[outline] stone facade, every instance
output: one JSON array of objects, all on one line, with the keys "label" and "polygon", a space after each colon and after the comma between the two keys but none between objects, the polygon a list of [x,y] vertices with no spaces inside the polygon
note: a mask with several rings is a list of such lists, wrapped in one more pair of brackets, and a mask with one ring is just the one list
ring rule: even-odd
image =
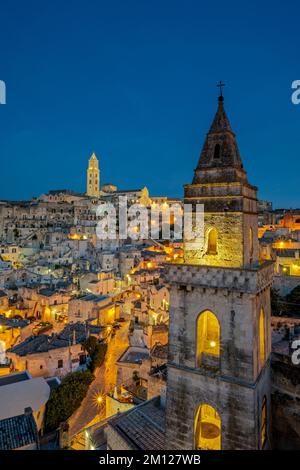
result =
[{"label": "stone facade", "polygon": [[87,195],[91,197],[99,197],[100,195],[100,177],[99,162],[94,152],[89,160],[89,162],[87,172]]},{"label": "stone facade", "polygon": [[273,448],[287,450],[299,450],[300,439],[300,366],[292,365],[290,359],[290,355],[285,355],[277,353],[272,353],[272,407],[273,429]]},{"label": "stone facade", "polygon": [[[184,243],[184,264],[166,265],[166,278],[170,285],[170,313],[166,421],[166,440],[168,449],[192,449],[201,447],[201,436],[206,423],[199,418],[202,405],[212,408],[218,422],[217,427],[210,422],[210,431],[217,432],[218,442],[217,449],[254,449],[269,448],[271,399],[270,394],[270,359],[271,347],[270,310],[270,288],[273,277],[273,263],[258,264],[257,207],[256,188],[249,184],[240,157],[235,138],[224,110],[223,99],[221,95],[217,113],[206,139],[194,177],[192,185],[185,185],[185,203],[192,204],[195,210],[195,203],[204,204],[204,245],[194,250],[190,240]],[[214,349],[218,342],[218,350],[210,353],[209,346],[199,355],[199,349],[203,336],[203,330],[199,330],[199,319],[202,313],[210,312],[218,325],[215,329],[218,339],[209,343]],[[210,435],[203,448],[209,448]],[[267,420],[263,418],[262,409],[266,410]],[[214,230],[213,240],[209,233]],[[200,435],[196,431],[200,426]]]}]

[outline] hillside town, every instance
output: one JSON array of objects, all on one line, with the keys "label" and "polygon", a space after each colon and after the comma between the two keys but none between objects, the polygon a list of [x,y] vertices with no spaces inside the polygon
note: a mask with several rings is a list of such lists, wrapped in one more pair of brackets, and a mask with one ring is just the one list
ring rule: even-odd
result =
[{"label": "hillside town", "polygon": [[[273,209],[271,202],[257,200],[256,188],[249,184],[224,106],[224,100],[221,93],[216,114],[206,138],[192,183],[186,185],[184,199],[150,195],[146,185],[138,189],[118,188],[114,183],[103,183],[99,160],[94,152],[87,162],[86,193],[78,193],[70,189],[52,190],[26,201],[1,200],[0,208],[0,449],[138,450],[191,449],[295,449],[300,447],[300,359],[292,360],[300,335],[300,209]],[[127,213],[133,205],[144,206],[150,227],[161,233],[165,223],[170,226],[170,237],[154,237],[152,232],[145,237],[121,236],[101,238],[98,231],[102,218],[98,207],[113,207],[119,214],[120,200],[125,201]],[[204,203],[204,248],[194,249],[175,234],[178,215],[183,214],[185,204],[192,201]],[[129,224],[134,235],[141,231],[140,223],[131,218]],[[153,211],[158,211],[158,218],[153,218]]]}]

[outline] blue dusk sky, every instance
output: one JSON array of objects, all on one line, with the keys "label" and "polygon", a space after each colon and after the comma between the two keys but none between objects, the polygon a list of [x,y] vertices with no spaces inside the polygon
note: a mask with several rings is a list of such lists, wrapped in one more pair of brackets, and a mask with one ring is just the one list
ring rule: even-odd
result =
[{"label": "blue dusk sky", "polygon": [[120,189],[148,186],[151,195],[182,196],[183,184],[191,182],[204,139],[217,107],[217,83],[221,78],[225,83],[225,107],[238,141],[240,152],[251,183],[259,186],[259,198],[273,201],[274,207],[299,207],[300,141],[300,107],[291,103],[291,82],[300,78],[299,46],[300,40],[300,3],[295,1],[235,1],[149,0],[25,1],[3,0],[0,6],[0,80],[6,81],[7,105],[0,105],[0,142],[1,176],[0,199],[27,199],[52,189],[69,189],[85,192],[87,161],[93,150],[101,161],[101,182],[115,183]]}]

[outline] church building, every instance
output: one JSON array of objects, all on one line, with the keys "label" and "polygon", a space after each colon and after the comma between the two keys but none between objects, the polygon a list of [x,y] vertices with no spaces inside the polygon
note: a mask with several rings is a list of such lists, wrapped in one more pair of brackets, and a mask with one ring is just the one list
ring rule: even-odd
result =
[{"label": "church building", "polygon": [[170,312],[166,420],[166,449],[261,449],[270,447],[270,354],[271,350],[270,303],[270,288],[273,276],[273,266],[271,262],[260,264],[258,259],[257,212],[257,188],[249,184],[239,152],[235,136],[224,109],[224,99],[221,92],[218,101],[218,109],[205,140],[192,183],[185,186],[184,203],[193,205],[204,204],[204,244],[198,247],[192,240],[184,242],[184,262],[180,264],[167,264],[166,269],[166,278],[170,285]]}]

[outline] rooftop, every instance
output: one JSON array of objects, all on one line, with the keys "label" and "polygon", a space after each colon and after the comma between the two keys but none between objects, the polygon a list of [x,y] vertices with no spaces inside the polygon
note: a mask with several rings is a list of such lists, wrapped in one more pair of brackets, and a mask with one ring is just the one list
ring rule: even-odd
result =
[{"label": "rooftop", "polygon": [[50,395],[50,388],[44,378],[32,378],[28,375],[22,380],[16,380],[17,376],[24,375],[24,373],[12,374],[10,375],[15,376],[14,382],[9,382],[9,374],[2,377],[8,381],[0,386],[0,420],[9,418],[20,415],[24,412],[24,409],[30,407],[35,412],[47,403]]},{"label": "rooftop", "polygon": [[77,300],[86,301],[99,302],[103,302],[101,301],[106,300],[110,299],[110,297],[105,295],[87,294],[85,294],[83,295],[78,297],[73,300]]},{"label": "rooftop", "polygon": [[3,315],[0,315],[0,325],[12,328],[23,328],[29,325],[30,322],[28,320],[22,319],[11,318],[7,318]]},{"label": "rooftop", "polygon": [[165,411],[160,402],[160,397],[156,397],[118,416],[110,421],[110,425],[123,436],[122,437],[129,442],[134,449],[141,450],[164,450],[165,446]]},{"label": "rooftop", "polygon": [[128,347],[124,354],[119,358],[118,362],[124,363],[128,363],[141,364],[144,360],[149,358],[149,351],[147,348],[137,347]]},{"label": "rooftop", "polygon": [[5,419],[0,420],[0,450],[9,450],[21,448],[38,442],[37,430],[34,418],[33,418],[32,414],[24,414],[20,415]]},{"label": "rooftop", "polygon": [[101,327],[89,324],[88,328],[85,324],[78,322],[74,324],[68,324],[59,334],[50,336],[43,334],[36,336],[31,336],[21,343],[9,349],[8,352],[14,353],[20,356],[24,356],[37,353],[43,353],[53,349],[63,348],[72,345],[75,339],[76,344],[82,343],[87,337],[88,333],[93,334],[99,334],[101,331]]},{"label": "rooftop", "polygon": [[77,196],[81,197],[86,196],[82,193],[81,193],[66,189],[59,189],[57,190],[51,190],[47,193],[50,195],[61,195],[61,194],[73,196]]},{"label": "rooftop", "polygon": [[6,375],[0,377],[0,387],[3,386],[9,385],[27,380],[31,379],[30,378],[29,374],[25,371],[20,373],[19,372]]}]

